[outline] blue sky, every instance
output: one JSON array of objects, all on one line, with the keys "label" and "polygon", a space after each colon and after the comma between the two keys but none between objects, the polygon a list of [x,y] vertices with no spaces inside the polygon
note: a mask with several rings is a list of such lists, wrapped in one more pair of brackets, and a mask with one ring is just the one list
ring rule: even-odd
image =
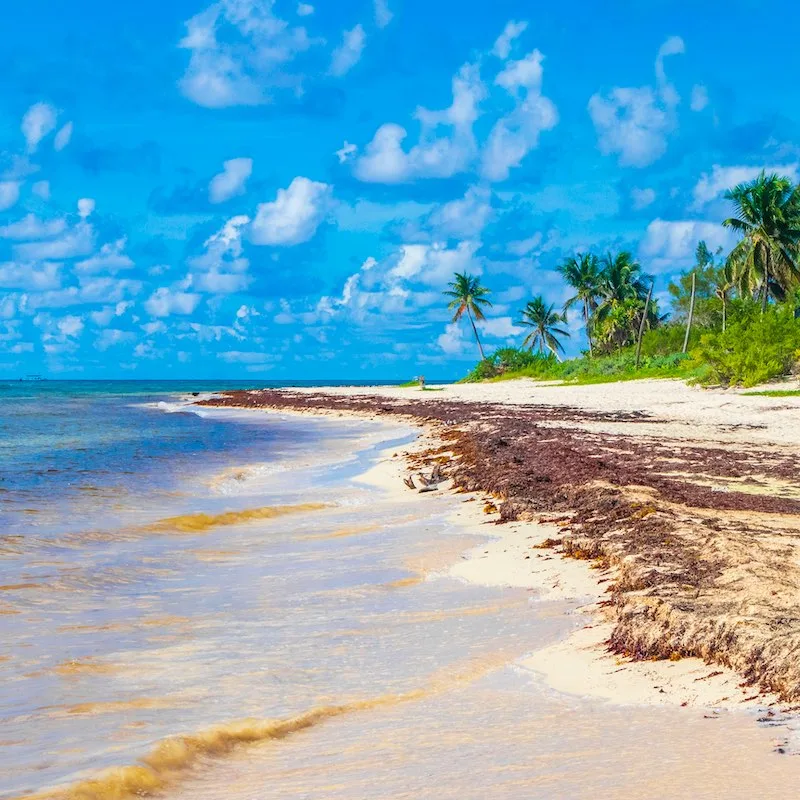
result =
[{"label": "blue sky", "polygon": [[[723,190],[767,167],[797,178],[800,53],[784,48],[778,66],[757,43],[775,41],[774,19],[791,31],[800,14],[790,3],[769,3],[769,15],[754,0],[698,3],[639,0],[550,4],[391,0],[282,2],[266,0],[178,0],[112,4],[95,0],[28,0],[5,11],[1,52],[4,79],[0,116],[0,376],[38,372],[53,378],[391,378],[460,376],[477,357],[467,326],[452,325],[440,293],[455,270],[481,274],[495,305],[481,331],[489,348],[521,340],[515,321],[524,302],[538,292],[559,305],[568,295],[554,268],[579,249],[631,248],[663,292],[670,278],[690,265],[697,240],[725,247]],[[584,344],[578,318],[571,321],[573,353]],[[750,41],[760,57],[736,55]]]}]

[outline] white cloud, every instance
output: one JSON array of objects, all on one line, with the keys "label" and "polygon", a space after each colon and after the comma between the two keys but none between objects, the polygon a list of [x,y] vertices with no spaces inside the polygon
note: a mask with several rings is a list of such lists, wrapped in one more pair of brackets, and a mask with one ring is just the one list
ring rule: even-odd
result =
[{"label": "white cloud", "polygon": [[695,249],[700,240],[704,240],[712,251],[720,247],[727,251],[736,241],[735,235],[717,222],[699,221],[694,220],[670,221],[656,219],[649,224],[639,250],[640,256],[648,260],[645,266],[647,270],[658,274],[682,267],[694,257]]},{"label": "white cloud", "polygon": [[20,183],[16,181],[4,181],[0,183],[0,211],[4,211],[10,209],[18,202],[20,194]]},{"label": "white cloud", "polygon": [[306,3],[298,3],[296,11],[297,15],[303,17],[312,15],[314,12],[314,6]]},{"label": "white cloud", "polygon": [[172,315],[189,315],[195,310],[202,297],[198,294],[185,292],[178,290],[172,290],[166,287],[160,287],[145,302],[144,306],[147,313],[155,317],[166,317]]},{"label": "white cloud", "polygon": [[45,180],[35,182],[32,186],[32,193],[41,199],[46,201],[50,199],[50,182]]},{"label": "white cloud", "polygon": [[410,279],[433,286],[441,286],[449,280],[455,272],[467,271],[480,275],[481,267],[474,257],[480,243],[470,241],[460,242],[455,248],[449,248],[442,243],[426,244],[407,244],[402,246],[399,261],[389,272],[389,278]]},{"label": "white cloud", "polygon": [[477,238],[494,215],[491,205],[491,194],[489,190],[481,187],[470,187],[462,199],[451,201],[437,208],[430,216],[427,222],[434,230],[437,235],[450,238]]},{"label": "white cloud", "polygon": [[[478,105],[485,96],[486,89],[480,77],[478,66],[474,64],[464,64],[452,81],[453,101],[450,107],[440,111],[418,108],[415,115],[421,126],[420,141],[407,152],[401,146],[408,132],[398,124],[386,123],[377,130],[371,142],[366,145],[363,155],[355,162],[354,174],[364,182],[398,183],[419,177],[449,177],[465,170],[475,158],[477,148],[472,128],[479,115]],[[442,127],[450,129],[449,135],[439,135]]]},{"label": "white cloud", "polygon": [[740,183],[750,181],[757,177],[762,170],[769,174],[773,172],[789,178],[793,181],[798,180],[798,163],[791,163],[786,165],[764,166],[749,166],[741,165],[725,167],[718,165],[713,165],[711,174],[703,173],[693,191],[693,199],[692,208],[698,210],[703,208],[712,201],[720,197],[724,192]]},{"label": "white cloud", "polygon": [[463,333],[463,327],[457,323],[448,323],[444,332],[437,337],[436,344],[443,352],[449,355],[458,355],[464,352],[467,342],[464,338]]},{"label": "white cloud", "polygon": [[178,46],[190,51],[189,63],[179,85],[185,96],[197,104],[211,108],[221,108],[239,105],[251,106],[270,102],[273,90],[301,91],[302,75],[291,70],[295,57],[313,45],[304,27],[293,26],[273,13],[274,0],[220,0],[186,22],[187,33]]},{"label": "white cloud", "polygon": [[65,124],[58,132],[55,137],[53,145],[55,150],[59,152],[68,146],[72,136],[73,130],[73,123],[70,121]]},{"label": "white cloud", "polygon": [[220,230],[205,241],[203,253],[190,259],[188,263],[192,270],[187,280],[187,286],[203,292],[215,294],[229,294],[244,290],[249,285],[251,278],[246,274],[250,261],[242,256],[242,232],[250,222],[250,218],[244,215],[238,215],[228,220]]},{"label": "white cloud", "polygon": [[98,253],[76,264],[76,271],[83,273],[94,273],[103,272],[114,274],[121,270],[129,269],[134,266],[134,262],[124,252],[126,239],[122,238],[114,242],[103,245]]},{"label": "white cloud", "polygon": [[29,291],[42,291],[56,289],[61,286],[60,277],[60,264],[46,262],[42,264],[35,264],[23,262],[8,262],[0,265],[0,287],[7,289],[21,289]]},{"label": "white cloud", "polygon": [[73,228],[68,230],[55,238],[33,241],[15,245],[13,249],[14,256],[17,260],[28,261],[57,260],[89,255],[94,248],[94,232],[91,225],[81,221]]},{"label": "white cloud", "polygon": [[634,187],[630,193],[632,205],[635,210],[640,210],[652,204],[656,198],[656,192],[651,188],[638,188]]},{"label": "white cloud", "polygon": [[342,147],[335,152],[340,164],[342,164],[350,160],[354,156],[358,149],[356,145],[345,141]]},{"label": "white cloud", "polygon": [[26,141],[27,149],[29,153],[35,152],[41,140],[55,129],[57,120],[57,110],[47,103],[39,102],[30,107],[22,119],[21,129]]},{"label": "white cloud", "polygon": [[555,127],[558,122],[558,112],[553,102],[541,94],[543,71],[542,67],[543,55],[535,49],[523,59],[508,63],[506,67],[497,77],[495,82],[515,98],[515,108],[508,114],[497,121],[491,131],[484,150],[482,172],[490,181],[506,180],[512,167],[517,167],[528,153],[538,146],[540,134]]},{"label": "white cloud", "polygon": [[244,193],[247,180],[252,174],[253,161],[249,158],[236,158],[225,161],[223,165],[223,171],[212,178],[209,185],[209,199],[211,203],[217,204]]},{"label": "white cloud", "polygon": [[514,42],[527,28],[529,24],[525,21],[516,22],[509,20],[500,36],[496,40],[492,49],[492,54],[504,60],[509,56]]},{"label": "white cloud", "polygon": [[49,238],[57,236],[66,230],[67,226],[66,219],[58,218],[50,220],[41,220],[33,214],[28,214],[27,216],[6,226],[0,227],[0,237],[17,240],[35,240]]},{"label": "white cloud", "polygon": [[276,201],[260,204],[250,229],[250,237],[252,242],[259,245],[268,245],[285,246],[294,245],[310,240],[327,214],[330,206],[332,187],[327,184],[313,181],[304,177],[295,177],[287,189],[278,189]]},{"label": "white cloud", "polygon": [[223,360],[229,363],[254,364],[262,364],[280,358],[272,354],[256,351],[226,351],[220,353],[219,357]]},{"label": "white cloud", "polygon": [[93,323],[99,327],[106,327],[116,315],[115,314],[115,310],[113,306],[108,306],[99,310],[90,312],[89,315]]},{"label": "white cloud", "polygon": [[79,216],[85,220],[95,211],[95,201],[90,198],[80,198],[77,204]]},{"label": "white cloud", "polygon": [[502,317],[492,317],[476,323],[481,332],[487,337],[492,338],[506,340],[519,337],[524,333],[524,329],[515,325],[510,315]]},{"label": "white cloud", "polygon": [[81,317],[72,315],[68,315],[60,319],[56,324],[57,329],[62,336],[76,338],[80,336],[84,329],[84,323]]},{"label": "white cloud", "polygon": [[350,30],[344,32],[342,42],[332,53],[330,69],[330,74],[339,77],[345,75],[360,60],[366,41],[366,36],[362,25],[358,24]]},{"label": "white cloud", "polygon": [[697,112],[704,110],[707,106],[709,102],[708,92],[706,87],[700,84],[693,86],[690,103],[690,107],[692,111]]},{"label": "white cloud", "polygon": [[167,326],[160,320],[144,323],[141,327],[145,334],[149,336],[159,333],[163,333],[167,331]]},{"label": "white cloud", "polygon": [[99,350],[104,351],[114,346],[124,343],[128,343],[134,341],[136,337],[133,332],[116,329],[111,329],[107,328],[101,331],[94,344]]},{"label": "white cloud", "polygon": [[607,95],[595,94],[590,98],[588,109],[597,133],[599,150],[605,154],[618,154],[620,166],[644,167],[654,162],[666,152],[668,136],[677,125],[675,110],[681,100],[674,87],[668,82],[664,67],[664,59],[668,56],[684,53],[684,43],[679,37],[669,37],[659,49],[655,65],[656,87],[646,86],[634,88],[615,88]]},{"label": "white cloud", "polygon": [[388,0],[373,0],[374,18],[378,28],[382,29],[388,26],[394,16],[388,5]]}]

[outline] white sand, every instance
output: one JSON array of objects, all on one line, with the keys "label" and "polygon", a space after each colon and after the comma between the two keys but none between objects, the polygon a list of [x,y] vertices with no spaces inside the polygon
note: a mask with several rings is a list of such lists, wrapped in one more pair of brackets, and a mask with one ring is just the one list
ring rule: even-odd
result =
[{"label": "white sand", "polygon": [[[451,519],[466,532],[489,536],[488,540],[467,552],[447,571],[448,576],[480,585],[530,588],[540,600],[579,600],[576,629],[566,640],[532,653],[519,664],[541,675],[552,689],[565,693],[591,697],[622,705],[668,705],[731,710],[777,704],[775,696],[757,694],[751,687],[740,687],[741,676],[719,665],[708,665],[694,657],[674,661],[634,662],[609,653],[604,645],[613,627],[599,603],[607,596],[603,593],[610,576],[591,568],[590,562],[561,558],[553,550],[534,547],[558,532],[558,528],[545,522],[515,522],[503,525],[487,525],[498,516],[483,512],[489,498],[454,496],[458,503]],[[562,389],[558,395],[537,388],[528,381],[479,386],[454,386],[447,389],[464,401],[477,400],[477,390],[488,389],[493,401],[528,402],[544,393],[549,405],[558,397],[565,405],[577,405],[586,398],[588,389],[597,390],[585,405],[607,410],[626,396],[629,410],[654,410],[644,404],[676,410],[673,419],[686,419],[708,407],[714,408],[719,424],[729,426],[732,420],[754,419],[754,409],[773,399],[717,392],[706,395],[676,382],[643,382]],[[361,479],[379,486],[396,497],[413,497],[415,502],[424,503],[431,495],[415,495],[401,483],[408,470],[405,457],[428,447],[432,441],[426,433],[411,446],[385,453],[380,462]],[[736,429],[736,438],[755,434],[779,437],[777,430],[771,423],[766,429]],[[788,414],[781,409],[767,418],[779,426],[789,426]],[[800,398],[780,398],[792,401],[792,416],[800,410]],[[376,389],[375,393],[397,395],[409,390]],[[702,422],[711,436],[714,424],[709,416]],[[794,425],[792,435],[800,441],[800,426]],[[693,439],[700,423],[692,423]],[[356,389],[353,393],[368,394],[370,390]],[[348,394],[348,389],[336,389],[336,394]],[[734,409],[722,413],[721,405]]]}]

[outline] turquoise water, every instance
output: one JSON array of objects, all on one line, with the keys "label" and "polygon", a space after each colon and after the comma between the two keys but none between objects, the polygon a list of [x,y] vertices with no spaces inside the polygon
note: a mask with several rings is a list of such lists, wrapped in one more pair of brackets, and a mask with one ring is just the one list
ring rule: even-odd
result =
[{"label": "turquoise water", "polygon": [[209,390],[208,384],[32,384],[9,385],[0,397],[0,627],[0,797],[8,798],[85,779],[101,770],[135,764],[167,737],[234,725],[244,717],[259,720],[291,717],[326,704],[367,700],[420,690],[449,665],[497,658],[498,651],[520,656],[530,639],[546,637],[557,625],[526,614],[527,593],[478,591],[451,580],[423,581],[434,560],[446,567],[472,540],[454,534],[444,546],[438,537],[454,530],[445,520],[454,500],[444,495],[420,506],[386,500],[380,490],[356,480],[383,448],[398,447],[414,438],[413,430],[381,424],[190,407],[191,392]]}]

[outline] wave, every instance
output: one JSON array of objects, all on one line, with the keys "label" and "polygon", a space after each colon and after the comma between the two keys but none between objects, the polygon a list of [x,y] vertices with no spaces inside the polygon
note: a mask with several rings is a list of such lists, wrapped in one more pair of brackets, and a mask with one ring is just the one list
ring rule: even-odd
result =
[{"label": "wave", "polygon": [[224,512],[216,514],[200,513],[193,513],[164,518],[143,526],[143,530],[162,532],[201,533],[216,527],[233,525],[261,520],[266,520],[297,513],[316,511],[331,507],[330,503],[302,503],[293,505],[267,506]]},{"label": "wave", "polygon": [[496,655],[470,662],[463,671],[456,673],[449,670],[433,678],[428,687],[399,694],[389,694],[339,705],[321,706],[288,718],[268,720],[247,719],[216,725],[194,734],[171,737],[161,741],[137,764],[108,769],[95,777],[75,784],[19,797],[14,800],[131,800],[148,796],[164,790],[178,782],[183,775],[202,758],[223,756],[239,746],[283,739],[297,732],[311,728],[333,718],[356,712],[393,706],[426,698],[462,684],[468,683],[507,663],[507,657]]}]

